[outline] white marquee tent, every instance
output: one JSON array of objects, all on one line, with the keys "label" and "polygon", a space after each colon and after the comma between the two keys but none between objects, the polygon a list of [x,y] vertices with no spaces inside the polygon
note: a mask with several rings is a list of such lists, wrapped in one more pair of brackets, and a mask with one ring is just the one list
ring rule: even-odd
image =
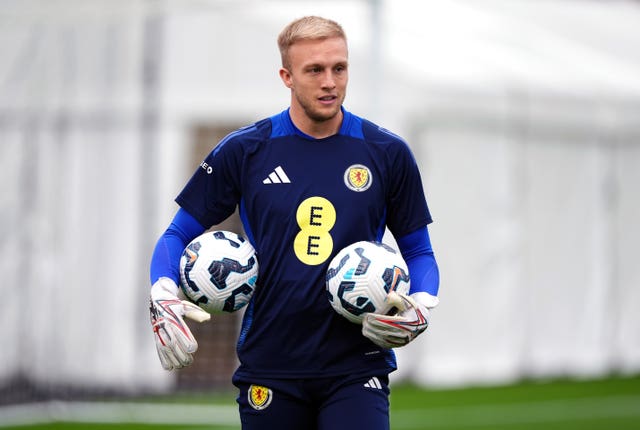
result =
[{"label": "white marquee tent", "polygon": [[401,368],[394,377],[439,386],[513,381],[521,377],[594,376],[615,372],[640,372],[640,272],[635,244],[640,243],[640,201],[635,190],[640,181],[640,3],[631,1],[548,0],[342,1],[156,1],[4,0],[0,9],[0,268],[4,276],[0,289],[7,302],[0,319],[8,347],[0,348],[0,386],[22,376],[36,383],[113,388],[130,391],[171,388],[174,378],[160,369],[147,322],[148,262],[152,247],[176,208],[172,200],[190,174],[189,155],[194,124],[242,125],[279,111],[288,105],[288,95],[278,78],[277,32],[292,18],[318,13],[341,21],[350,37],[351,81],[346,107],[406,137],[419,162],[435,223],[429,228],[441,270],[441,306],[434,312],[431,333],[398,352]]}]

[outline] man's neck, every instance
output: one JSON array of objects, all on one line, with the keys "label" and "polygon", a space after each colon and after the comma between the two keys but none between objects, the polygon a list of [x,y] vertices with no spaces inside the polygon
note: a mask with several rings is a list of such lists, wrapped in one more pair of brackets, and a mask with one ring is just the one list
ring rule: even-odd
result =
[{"label": "man's neck", "polygon": [[301,131],[306,134],[317,139],[321,139],[338,134],[339,131],[342,124],[344,114],[343,114],[342,110],[334,117],[325,121],[316,121],[310,118],[303,112],[298,112],[293,105],[289,111],[291,120],[295,126]]}]

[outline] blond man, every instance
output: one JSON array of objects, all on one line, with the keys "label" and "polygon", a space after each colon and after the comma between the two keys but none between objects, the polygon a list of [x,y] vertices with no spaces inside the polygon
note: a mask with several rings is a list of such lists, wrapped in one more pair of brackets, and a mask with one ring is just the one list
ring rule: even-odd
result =
[{"label": "blond man", "polygon": [[[151,309],[159,356],[165,369],[189,366],[197,345],[181,316],[191,311],[177,299],[178,265],[182,250],[192,239],[239,210],[245,233],[257,252],[260,265],[258,284],[245,313],[237,347],[240,364],[232,380],[239,390],[238,402],[243,430],[348,430],[357,429],[384,430],[390,428],[388,374],[397,368],[393,348],[408,344],[428,327],[429,309],[438,304],[439,275],[426,226],[432,222],[417,165],[408,146],[401,138],[344,108],[349,72],[347,37],[341,26],[332,20],[311,16],[292,21],[277,38],[283,64],[278,73],[291,95],[290,108],[229,134],[210,153],[181,192],[175,200],[180,207],[167,231],[160,237],[151,261]],[[386,227],[392,232],[411,274],[411,292],[403,298],[404,310],[393,316],[366,313],[362,325],[354,324],[334,312],[327,298],[325,283],[328,262],[343,248],[358,241],[381,241]]]}]

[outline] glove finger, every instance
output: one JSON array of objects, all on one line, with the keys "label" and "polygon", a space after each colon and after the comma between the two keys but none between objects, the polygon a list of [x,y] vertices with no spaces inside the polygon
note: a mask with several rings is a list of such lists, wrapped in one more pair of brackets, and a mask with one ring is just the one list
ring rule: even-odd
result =
[{"label": "glove finger", "polygon": [[189,328],[183,323],[183,330],[174,329],[174,333],[175,343],[183,352],[187,354],[196,352],[198,348],[197,342],[191,332]]},{"label": "glove finger", "polygon": [[166,351],[166,357],[170,364],[172,369],[180,369],[187,366],[191,363],[183,352],[177,349],[171,350]]},{"label": "glove finger", "polygon": [[192,338],[190,339],[181,335],[181,336],[178,337],[178,341],[179,349],[186,354],[192,354],[196,352],[198,348],[198,343]]},{"label": "glove finger", "polygon": [[406,333],[401,335],[391,334],[385,336],[385,340],[390,343],[397,345],[404,345],[410,341],[412,337],[411,333]]},{"label": "glove finger", "polygon": [[[168,340],[160,347],[165,351],[169,360],[175,368],[181,368],[190,365],[193,361],[192,353],[196,351],[198,347],[197,342],[184,322],[180,321],[176,321],[179,325],[169,324],[164,324],[164,331]],[[178,328],[182,326],[182,330]]]},{"label": "glove finger", "polygon": [[181,339],[181,335],[177,335],[175,343],[169,347],[164,348],[167,357],[174,369],[179,369],[185,367],[193,363],[193,357],[191,353],[185,349],[182,343]]},{"label": "glove finger", "polygon": [[181,330],[177,327],[173,327],[173,332],[175,341],[185,353],[190,353],[198,351],[198,343],[186,324],[181,320]]},{"label": "glove finger", "polygon": [[161,338],[167,346],[174,348],[179,347],[186,353],[192,353],[196,351],[198,346],[196,341],[192,333],[180,314],[179,312],[174,313],[174,318],[165,320],[161,327],[156,331],[160,334]]},{"label": "glove finger", "polygon": [[154,325],[153,329],[155,336],[156,343],[161,346],[165,347],[169,347],[174,344],[174,340],[171,331],[167,330],[168,325],[163,322]]},{"label": "glove finger", "polygon": [[385,302],[394,307],[399,311],[404,311],[407,307],[407,302],[404,294],[397,293],[397,292],[392,290],[386,295]]},{"label": "glove finger", "polygon": [[185,317],[200,323],[210,320],[211,316],[208,312],[205,311],[195,304],[188,301],[183,300],[182,302],[184,309],[184,313]]},{"label": "glove finger", "polygon": [[396,322],[372,321],[369,325],[372,330],[376,330],[382,333],[386,336],[392,336],[397,338],[414,337],[426,330],[427,326],[426,324],[417,325],[413,322],[400,321]]},{"label": "glove finger", "polygon": [[364,336],[370,339],[378,339],[382,340],[386,343],[396,346],[400,344],[402,345],[406,343],[407,339],[410,338],[410,334],[404,330],[402,333],[398,332],[385,331],[384,333],[371,328],[367,328],[362,331]]},{"label": "glove finger", "polygon": [[383,315],[377,316],[374,314],[369,314],[365,316],[366,324],[363,320],[363,327],[365,324],[372,330],[376,330],[384,332],[389,332],[389,331],[402,333],[407,330],[402,324],[410,322],[406,318],[400,317],[388,317]]},{"label": "glove finger", "polygon": [[161,338],[157,336],[155,340],[156,348],[160,361],[164,369],[171,370],[182,367],[175,353],[176,349],[179,349],[179,345],[176,344],[174,340],[172,340],[169,342],[163,342]]},{"label": "glove finger", "polygon": [[174,368],[179,369],[189,366],[193,363],[193,355],[185,352],[181,350],[175,350],[172,358],[175,360]]},{"label": "glove finger", "polygon": [[394,348],[403,346],[407,344],[411,339],[409,335],[401,336],[386,335],[381,337],[380,340],[387,348]]},{"label": "glove finger", "polygon": [[386,331],[391,330],[399,333],[410,332],[415,332],[422,333],[428,326],[428,319],[422,313],[419,319],[417,314],[413,313],[409,315],[388,316],[375,314],[369,314],[365,315],[365,319],[367,319],[367,324],[377,329]]},{"label": "glove finger", "polygon": [[169,371],[174,369],[174,365],[172,360],[170,358],[168,352],[164,347],[161,346],[157,348],[157,350],[158,356],[160,360],[162,366],[165,370],[169,370]]},{"label": "glove finger", "polygon": [[409,321],[408,317],[400,314],[392,315],[388,315],[372,313],[366,313],[364,318],[375,321],[385,321],[402,322]]}]

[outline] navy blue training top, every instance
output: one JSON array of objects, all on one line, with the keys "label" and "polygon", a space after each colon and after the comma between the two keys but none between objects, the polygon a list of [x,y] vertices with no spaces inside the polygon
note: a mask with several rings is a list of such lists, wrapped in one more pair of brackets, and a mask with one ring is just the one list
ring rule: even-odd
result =
[{"label": "navy blue training top", "polygon": [[431,220],[416,162],[406,143],[397,136],[343,109],[344,117],[339,133],[319,140],[306,135],[294,126],[287,110],[229,134],[205,159],[175,201],[206,228],[219,223],[232,214],[237,206],[248,238],[257,251],[260,269],[257,287],[245,313],[237,347],[240,366],[235,375],[239,378],[298,378],[388,372],[397,368],[393,351],[378,347],[361,334],[361,327],[338,315],[330,306],[325,289],[326,268],[332,257],[345,246],[361,240],[381,240],[386,225],[397,238],[430,224]]}]

